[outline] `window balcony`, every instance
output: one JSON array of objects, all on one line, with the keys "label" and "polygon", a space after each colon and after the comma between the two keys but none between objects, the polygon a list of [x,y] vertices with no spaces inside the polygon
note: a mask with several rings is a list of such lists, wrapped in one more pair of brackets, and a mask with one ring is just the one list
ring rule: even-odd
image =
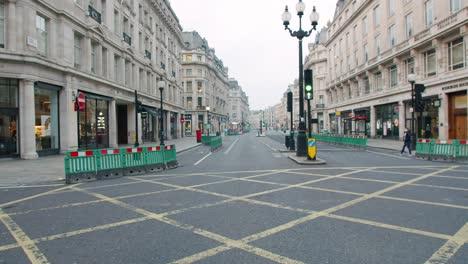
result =
[{"label": "window balcony", "polygon": [[92,18],[98,23],[101,24],[102,17],[101,13],[100,13],[96,10],[90,5],[88,7],[88,15]]},{"label": "window balcony", "polygon": [[123,38],[124,42],[126,42],[130,47],[131,45],[132,38],[127,33],[123,32]]},{"label": "window balcony", "polygon": [[145,57],[151,60],[151,54],[152,56],[151,52],[150,52],[147,50],[145,50]]}]

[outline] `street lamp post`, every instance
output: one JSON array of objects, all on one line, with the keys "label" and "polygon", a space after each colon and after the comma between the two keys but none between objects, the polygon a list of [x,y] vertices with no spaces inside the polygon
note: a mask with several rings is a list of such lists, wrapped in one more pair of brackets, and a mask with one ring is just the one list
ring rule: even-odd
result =
[{"label": "street lamp post", "polygon": [[210,135],[210,124],[211,126],[210,118],[211,120],[210,116],[210,112],[209,114],[210,108],[209,106],[206,107],[207,115],[207,133],[209,137]]},{"label": "street lamp post", "polygon": [[158,80],[158,85],[160,93],[160,112],[161,116],[160,118],[161,122],[160,129],[160,145],[164,145],[164,127],[163,108],[163,92],[165,85],[165,81],[161,81],[163,80],[159,81]]},{"label": "street lamp post", "polygon": [[302,17],[304,14],[305,4],[300,0],[296,5],[296,10],[299,17],[299,31],[292,31],[289,27],[289,22],[291,19],[291,15],[288,10],[288,6],[287,5],[284,12],[282,15],[283,24],[286,31],[287,29],[292,37],[296,37],[299,41],[299,118],[300,116],[299,125],[299,132],[297,140],[297,149],[296,156],[307,156],[307,139],[305,131],[304,108],[304,102],[303,79],[303,68],[302,45],[302,39],[311,35],[312,31],[315,30],[318,23],[319,16],[314,6],[312,12],[310,16],[312,27],[309,31],[304,31],[302,28]]},{"label": "street lamp post", "polygon": [[416,78],[416,76],[414,73],[410,73],[408,76],[408,81],[410,82],[411,86],[411,96],[412,108],[411,128],[411,149],[415,151],[415,147],[416,143],[414,130],[415,130],[414,122],[415,118],[415,99],[414,86]]}]

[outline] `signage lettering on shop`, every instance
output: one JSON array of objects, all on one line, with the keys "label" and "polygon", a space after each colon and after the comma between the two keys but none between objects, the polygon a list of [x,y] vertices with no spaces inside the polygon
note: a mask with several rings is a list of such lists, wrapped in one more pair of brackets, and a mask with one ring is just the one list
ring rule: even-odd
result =
[{"label": "signage lettering on shop", "polygon": [[462,87],[468,86],[468,82],[464,82],[466,83],[461,83],[453,85],[442,87],[442,90],[446,90],[453,89],[457,88]]}]

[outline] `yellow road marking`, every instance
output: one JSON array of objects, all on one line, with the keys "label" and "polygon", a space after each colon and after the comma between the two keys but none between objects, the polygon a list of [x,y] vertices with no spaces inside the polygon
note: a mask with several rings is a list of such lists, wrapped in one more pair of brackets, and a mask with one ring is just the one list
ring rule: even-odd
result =
[{"label": "yellow road marking", "polygon": [[438,206],[455,208],[460,209],[468,210],[468,206],[457,205],[451,204],[441,203],[425,201],[412,199],[402,198],[398,197],[384,196],[378,196],[375,198],[379,198],[391,200],[404,201],[408,202],[424,204]]},{"label": "yellow road marking", "polygon": [[232,248],[226,245],[223,245],[204,251],[187,257],[171,262],[171,264],[186,264],[195,262],[218,254],[227,250],[231,249]]},{"label": "yellow road marking", "polygon": [[73,189],[84,192],[106,201],[140,214],[150,217],[154,219],[191,232],[195,233],[222,243],[228,246],[239,248],[254,254],[256,254],[280,263],[302,263],[273,253],[243,243],[223,236],[218,234],[213,233],[187,224],[180,223],[176,221],[148,211],[122,202],[106,196],[95,193],[82,189],[77,188],[73,188]]},{"label": "yellow road marking", "polygon": [[437,251],[424,263],[427,264],[443,264],[448,262],[457,252],[464,244],[468,242],[468,222],[451,238]]},{"label": "yellow road marking", "polygon": [[0,221],[4,224],[11,234],[15,239],[23,250],[32,264],[45,264],[50,263],[44,255],[35,244],[24,232],[11,218],[8,214],[5,214],[0,208]]},{"label": "yellow road marking", "polygon": [[[72,184],[68,186],[48,191],[38,194],[27,197],[12,201],[1,204],[0,203],[0,208],[4,208],[4,207],[8,206],[25,201],[37,198],[43,196],[51,194],[55,192],[56,192],[72,188]],[[74,186],[78,186],[80,184],[78,184]]]}]

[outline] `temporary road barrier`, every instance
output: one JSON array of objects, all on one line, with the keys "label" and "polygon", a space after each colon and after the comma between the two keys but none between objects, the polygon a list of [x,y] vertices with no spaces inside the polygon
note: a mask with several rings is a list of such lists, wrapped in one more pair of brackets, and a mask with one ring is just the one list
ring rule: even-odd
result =
[{"label": "temporary road barrier", "polygon": [[432,160],[445,161],[453,161],[455,160],[456,150],[452,140],[435,140],[435,143],[431,154],[431,158]]},{"label": "temporary road barrier", "polygon": [[221,147],[222,147],[222,140],[221,136],[217,136],[219,137],[215,137],[211,138],[210,147],[211,145],[211,150],[212,152],[216,150]]},{"label": "temporary road barrier", "polygon": [[430,160],[431,158],[432,153],[434,144],[434,140],[428,139],[418,139],[416,146],[416,158],[418,158],[426,160]]},{"label": "temporary road barrier", "polygon": [[164,169],[178,167],[175,144],[165,146],[146,147],[113,149],[106,149],[82,151],[76,151],[68,152],[65,156],[64,163],[66,179],[66,183],[76,183],[82,181],[120,177],[124,175],[132,175]]}]

